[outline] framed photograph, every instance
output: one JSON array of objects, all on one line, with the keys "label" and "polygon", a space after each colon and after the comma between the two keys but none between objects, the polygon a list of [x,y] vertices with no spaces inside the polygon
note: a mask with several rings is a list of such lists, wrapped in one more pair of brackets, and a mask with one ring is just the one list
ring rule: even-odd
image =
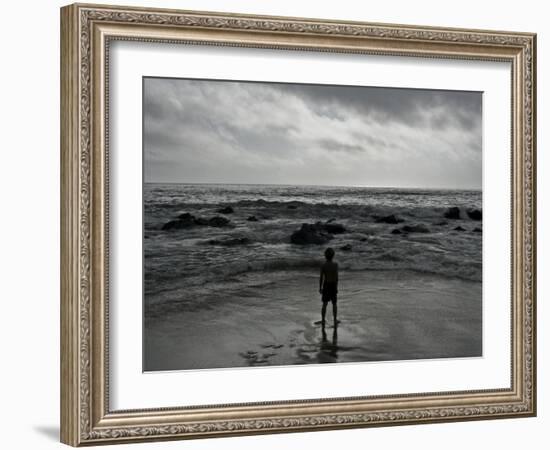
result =
[{"label": "framed photograph", "polygon": [[75,4],[61,8],[61,441],[72,446],[173,439],[534,416],[536,412],[536,226],[535,145],[536,36],[531,33],[441,28],[218,13]]}]

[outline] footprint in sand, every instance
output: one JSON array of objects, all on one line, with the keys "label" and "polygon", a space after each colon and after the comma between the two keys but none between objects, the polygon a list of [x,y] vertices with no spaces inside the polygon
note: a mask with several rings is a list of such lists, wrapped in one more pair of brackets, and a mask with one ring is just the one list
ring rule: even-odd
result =
[{"label": "footprint in sand", "polygon": [[248,351],[244,353],[240,352],[239,355],[245,359],[250,360],[257,359],[258,357],[258,352],[250,351]]},{"label": "footprint in sand", "polygon": [[[240,352],[239,355],[246,360],[250,366],[267,365],[269,364],[269,359],[277,355],[277,353],[264,353],[260,356],[258,352],[254,351],[249,351],[245,352]],[[283,346],[282,345],[277,347],[279,348]],[[273,346],[269,347],[273,349]]]},{"label": "footprint in sand", "polygon": [[266,359],[257,359],[253,361],[250,363],[253,365],[266,365],[269,361]]},{"label": "footprint in sand", "polygon": [[285,345],[281,344],[264,344],[260,346],[265,349],[269,348],[276,349],[282,348]]}]

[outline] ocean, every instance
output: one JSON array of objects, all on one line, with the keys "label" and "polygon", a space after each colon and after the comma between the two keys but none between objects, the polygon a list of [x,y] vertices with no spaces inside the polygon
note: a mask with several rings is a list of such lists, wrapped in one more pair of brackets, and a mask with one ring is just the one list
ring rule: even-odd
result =
[{"label": "ocean", "polygon": [[[351,187],[202,184],[167,184],[145,183],[144,188],[144,288],[145,346],[144,369],[165,370],[415,358],[481,356],[482,221],[469,218],[467,211],[482,209],[482,191]],[[339,300],[342,322],[337,355],[321,351],[321,358],[304,359],[304,349],[313,344],[315,355],[326,338],[314,325],[319,313],[318,277],[324,250],[330,246],[335,250],[340,272]],[[425,314],[442,314],[442,307],[449,316],[449,326],[435,338],[416,325],[413,334],[419,338],[418,346],[407,352],[412,336],[403,336],[401,342],[383,343],[383,324],[400,326],[396,319],[405,313],[407,323],[421,311]],[[326,243],[301,245],[291,242],[291,236],[305,224],[338,225],[336,233],[323,233]],[[382,339],[379,349],[365,349],[364,339]],[[445,213],[452,207],[459,207],[461,218],[446,218]],[[346,315],[349,321],[371,327],[346,328]],[[348,352],[342,349],[342,336],[349,336]],[[165,225],[183,216],[182,227]],[[377,325],[382,335],[368,338]],[[435,325],[420,317],[415,324]],[[371,314],[379,305],[378,322]],[[293,348],[289,336],[297,331]],[[426,346],[426,339],[439,340]]]}]

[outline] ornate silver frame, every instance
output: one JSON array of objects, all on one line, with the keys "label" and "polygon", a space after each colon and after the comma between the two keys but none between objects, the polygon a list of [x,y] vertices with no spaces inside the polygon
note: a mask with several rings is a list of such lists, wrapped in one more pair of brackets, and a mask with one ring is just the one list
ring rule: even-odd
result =
[{"label": "ornate silver frame", "polygon": [[[303,431],[357,427],[532,416],[536,415],[536,209],[535,111],[536,61],[536,34],[526,33],[442,28],[199,12],[76,4],[61,8],[61,405],[61,441],[72,446],[155,440]],[[512,382],[509,389],[312,400],[146,410],[110,411],[108,393],[108,297],[107,242],[108,198],[106,194],[108,153],[107,66],[110,42],[116,39],[316,51],[506,61],[512,66],[512,277]]]}]

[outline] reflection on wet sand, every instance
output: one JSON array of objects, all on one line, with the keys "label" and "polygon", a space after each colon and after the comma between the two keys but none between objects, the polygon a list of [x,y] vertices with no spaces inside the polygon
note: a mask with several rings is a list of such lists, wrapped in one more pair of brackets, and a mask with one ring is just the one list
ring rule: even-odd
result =
[{"label": "reflection on wet sand", "polygon": [[326,328],[323,324],[322,329],[322,339],[319,347],[319,351],[317,355],[317,359],[319,363],[330,362],[337,362],[338,358],[338,324],[334,324],[332,331],[332,337],[330,341],[328,339]]}]

